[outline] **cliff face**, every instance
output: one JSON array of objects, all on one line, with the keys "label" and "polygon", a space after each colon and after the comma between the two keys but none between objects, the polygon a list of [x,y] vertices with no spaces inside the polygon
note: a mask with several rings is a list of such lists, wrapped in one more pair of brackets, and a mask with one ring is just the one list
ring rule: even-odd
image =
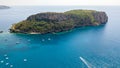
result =
[{"label": "cliff face", "polygon": [[93,13],[93,15],[96,21],[102,24],[103,24],[107,23],[108,19],[108,18],[105,12],[95,12],[97,13]]},{"label": "cliff face", "polygon": [[[66,20],[72,20],[76,22],[81,22],[82,20],[88,20],[87,22],[90,22],[90,19],[89,18],[91,17],[85,17],[88,18],[88,19],[83,19],[82,17],[81,18],[78,16],[73,14],[64,14],[64,13],[40,13],[40,14],[33,15],[28,17],[27,19],[29,21],[35,20],[35,21],[46,21],[47,22],[57,23],[62,21],[66,21]],[[96,22],[99,22],[99,23],[106,23],[108,19],[107,15],[106,14],[105,12],[94,12],[94,13],[92,13],[92,14]],[[89,19],[89,20],[88,19]]]},{"label": "cliff face", "polygon": [[34,19],[36,21],[40,21],[53,22],[57,22],[64,21],[70,19],[70,16],[67,15],[62,13],[41,13],[39,14],[33,15],[27,18],[27,20],[32,21]]},{"label": "cliff face", "polygon": [[42,34],[47,33],[57,32],[66,31],[72,29],[76,27],[87,26],[94,26],[107,23],[108,19],[108,18],[105,12],[96,11],[92,10],[70,10],[72,11],[68,11],[63,13],[47,12],[49,13],[41,13],[34,15],[29,16],[26,20],[18,23],[12,26],[10,30],[11,32],[26,33],[38,33]]}]

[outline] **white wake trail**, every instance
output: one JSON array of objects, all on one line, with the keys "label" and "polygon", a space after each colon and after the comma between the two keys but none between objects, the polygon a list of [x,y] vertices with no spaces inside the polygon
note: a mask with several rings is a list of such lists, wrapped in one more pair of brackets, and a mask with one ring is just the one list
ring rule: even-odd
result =
[{"label": "white wake trail", "polygon": [[80,57],[81,61],[89,68],[93,68],[91,66],[84,58]]}]

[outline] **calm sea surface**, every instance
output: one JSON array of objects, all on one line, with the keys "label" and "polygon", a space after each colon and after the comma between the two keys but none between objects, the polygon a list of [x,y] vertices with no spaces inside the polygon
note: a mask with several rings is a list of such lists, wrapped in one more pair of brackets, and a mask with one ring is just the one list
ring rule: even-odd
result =
[{"label": "calm sea surface", "polygon": [[[11,6],[11,8],[9,9],[0,10],[0,30],[2,30],[5,32],[0,34],[0,68],[11,68],[9,67],[18,68],[120,68],[120,6],[95,6],[97,7],[89,6]],[[38,35],[20,34],[12,34],[8,32],[11,25],[20,21],[24,20],[30,15],[42,12],[62,12],[67,11],[74,9],[91,9],[95,10],[104,11],[106,12],[109,18],[108,24],[95,27],[84,27],[75,29],[68,32],[64,32],[55,34]]]}]

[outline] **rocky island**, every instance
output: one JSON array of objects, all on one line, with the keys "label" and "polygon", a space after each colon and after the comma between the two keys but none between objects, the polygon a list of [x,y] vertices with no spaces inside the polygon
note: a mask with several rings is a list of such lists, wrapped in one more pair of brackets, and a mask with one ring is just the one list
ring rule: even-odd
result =
[{"label": "rocky island", "polygon": [[70,10],[72,11],[67,11],[63,13],[50,12],[40,13],[33,15],[29,16],[27,19],[15,24],[14,23],[10,29],[10,32],[13,33],[21,33],[34,34],[38,34],[53,33],[59,32],[66,31],[70,30],[74,28],[86,26],[97,26],[102,24],[106,24],[108,20],[108,17],[105,12],[101,11],[89,10]]},{"label": "rocky island", "polygon": [[3,31],[0,31],[0,33],[3,33]]},{"label": "rocky island", "polygon": [[0,9],[9,9],[11,7],[8,6],[0,5]]}]

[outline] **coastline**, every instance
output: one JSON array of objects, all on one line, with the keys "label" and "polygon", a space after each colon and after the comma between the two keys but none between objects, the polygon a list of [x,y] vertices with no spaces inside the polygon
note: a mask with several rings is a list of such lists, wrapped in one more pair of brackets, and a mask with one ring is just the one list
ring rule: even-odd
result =
[{"label": "coastline", "polygon": [[[62,34],[71,32],[75,30],[80,29],[81,30],[90,28],[103,27],[106,25],[104,24],[99,24],[101,25],[91,26],[87,26],[77,27],[70,30],[58,32],[47,33],[43,34],[35,32],[25,33],[13,33],[9,32],[9,33],[14,34],[21,34],[34,35],[40,35],[53,34]],[[107,23],[106,22],[106,24],[107,24]]]}]

